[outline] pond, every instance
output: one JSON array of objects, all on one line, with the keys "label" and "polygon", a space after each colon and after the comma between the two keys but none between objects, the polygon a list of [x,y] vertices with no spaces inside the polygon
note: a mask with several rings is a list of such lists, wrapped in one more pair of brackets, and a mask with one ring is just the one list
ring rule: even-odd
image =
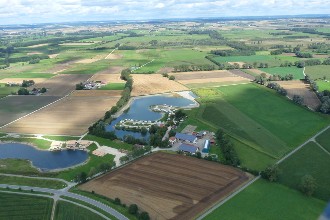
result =
[{"label": "pond", "polygon": [[85,151],[78,150],[48,151],[39,150],[29,145],[24,144],[12,143],[7,143],[5,144],[0,144],[0,159],[9,159],[7,158],[16,159],[25,159],[31,161],[33,166],[43,171],[52,171],[52,170],[68,168],[73,166],[78,165],[84,162],[88,159],[88,153]]},{"label": "pond", "polygon": [[[128,131],[120,130],[115,129],[115,125],[120,121],[124,119],[142,120],[149,121],[153,121],[158,120],[162,118],[163,114],[159,112],[155,112],[150,110],[150,106],[155,105],[170,105],[178,107],[192,107],[197,104],[193,101],[176,94],[174,95],[156,95],[152,96],[140,97],[134,100],[131,105],[128,111],[119,116],[119,117],[111,122],[111,124],[106,127],[106,131],[114,131],[118,138],[122,138],[126,135],[131,135],[136,138],[141,138],[147,140],[149,135],[142,136],[141,133],[137,132]],[[188,93],[192,96],[194,94]]]}]

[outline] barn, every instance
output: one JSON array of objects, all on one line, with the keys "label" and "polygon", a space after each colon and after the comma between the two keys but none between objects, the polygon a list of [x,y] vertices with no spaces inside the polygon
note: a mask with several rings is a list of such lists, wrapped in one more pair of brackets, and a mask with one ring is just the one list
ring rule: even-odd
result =
[{"label": "barn", "polygon": [[197,146],[185,144],[182,144],[180,145],[178,150],[186,153],[194,154],[198,152],[199,152],[199,148]]},{"label": "barn", "polygon": [[196,143],[197,141],[197,137],[195,135],[191,135],[180,133],[176,133],[175,138],[181,141],[189,142],[192,143]]}]

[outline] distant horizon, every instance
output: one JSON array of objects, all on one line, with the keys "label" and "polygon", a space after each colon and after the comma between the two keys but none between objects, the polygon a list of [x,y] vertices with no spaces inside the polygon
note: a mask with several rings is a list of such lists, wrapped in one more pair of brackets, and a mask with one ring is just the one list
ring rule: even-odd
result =
[{"label": "distant horizon", "polygon": [[286,15],[247,15],[233,16],[211,17],[182,17],[156,18],[134,19],[100,20],[86,20],[64,21],[45,22],[23,23],[16,23],[0,24],[0,27],[11,26],[26,26],[41,25],[58,24],[62,24],[93,23],[135,23],[133,22],[140,23],[146,23],[156,21],[180,21],[185,22],[183,21],[210,20],[228,21],[243,20],[241,21],[248,20],[258,20],[258,18],[263,19],[267,18],[271,19],[290,18],[309,18],[313,19],[322,18],[330,18],[330,14],[298,14]]},{"label": "distant horizon", "polygon": [[135,21],[161,19],[180,19],[187,18],[191,19],[198,18],[238,17],[245,16],[286,16],[308,15],[312,14],[317,15],[321,14],[326,15],[330,14],[330,0],[206,0],[169,0],[165,1],[159,0],[142,0],[138,1],[126,0],[95,0],[93,1],[85,0],[22,0],[8,1],[0,0],[0,17],[2,25],[25,24],[56,23],[86,21],[121,21],[126,20]]}]

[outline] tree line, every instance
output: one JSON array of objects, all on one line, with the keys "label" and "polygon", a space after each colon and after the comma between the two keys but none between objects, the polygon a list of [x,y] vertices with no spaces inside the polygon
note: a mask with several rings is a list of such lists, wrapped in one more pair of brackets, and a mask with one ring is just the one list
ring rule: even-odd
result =
[{"label": "tree line", "polygon": [[224,132],[221,129],[217,130],[217,131],[215,136],[218,144],[219,144],[221,151],[224,157],[224,164],[226,164],[234,166],[239,166],[240,164],[240,160],[236,152],[232,143]]}]

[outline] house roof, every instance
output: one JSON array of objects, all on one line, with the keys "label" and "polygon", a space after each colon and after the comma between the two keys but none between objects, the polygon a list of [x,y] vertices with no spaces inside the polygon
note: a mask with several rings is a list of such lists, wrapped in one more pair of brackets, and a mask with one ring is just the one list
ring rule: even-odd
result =
[{"label": "house roof", "polygon": [[180,133],[176,133],[175,137],[178,139],[182,140],[186,140],[192,142],[194,142],[195,141],[197,137],[193,135],[191,135]]},{"label": "house roof", "polygon": [[193,153],[197,153],[196,152],[198,149],[198,147],[192,145],[182,144],[179,146],[179,150],[182,151]]}]

